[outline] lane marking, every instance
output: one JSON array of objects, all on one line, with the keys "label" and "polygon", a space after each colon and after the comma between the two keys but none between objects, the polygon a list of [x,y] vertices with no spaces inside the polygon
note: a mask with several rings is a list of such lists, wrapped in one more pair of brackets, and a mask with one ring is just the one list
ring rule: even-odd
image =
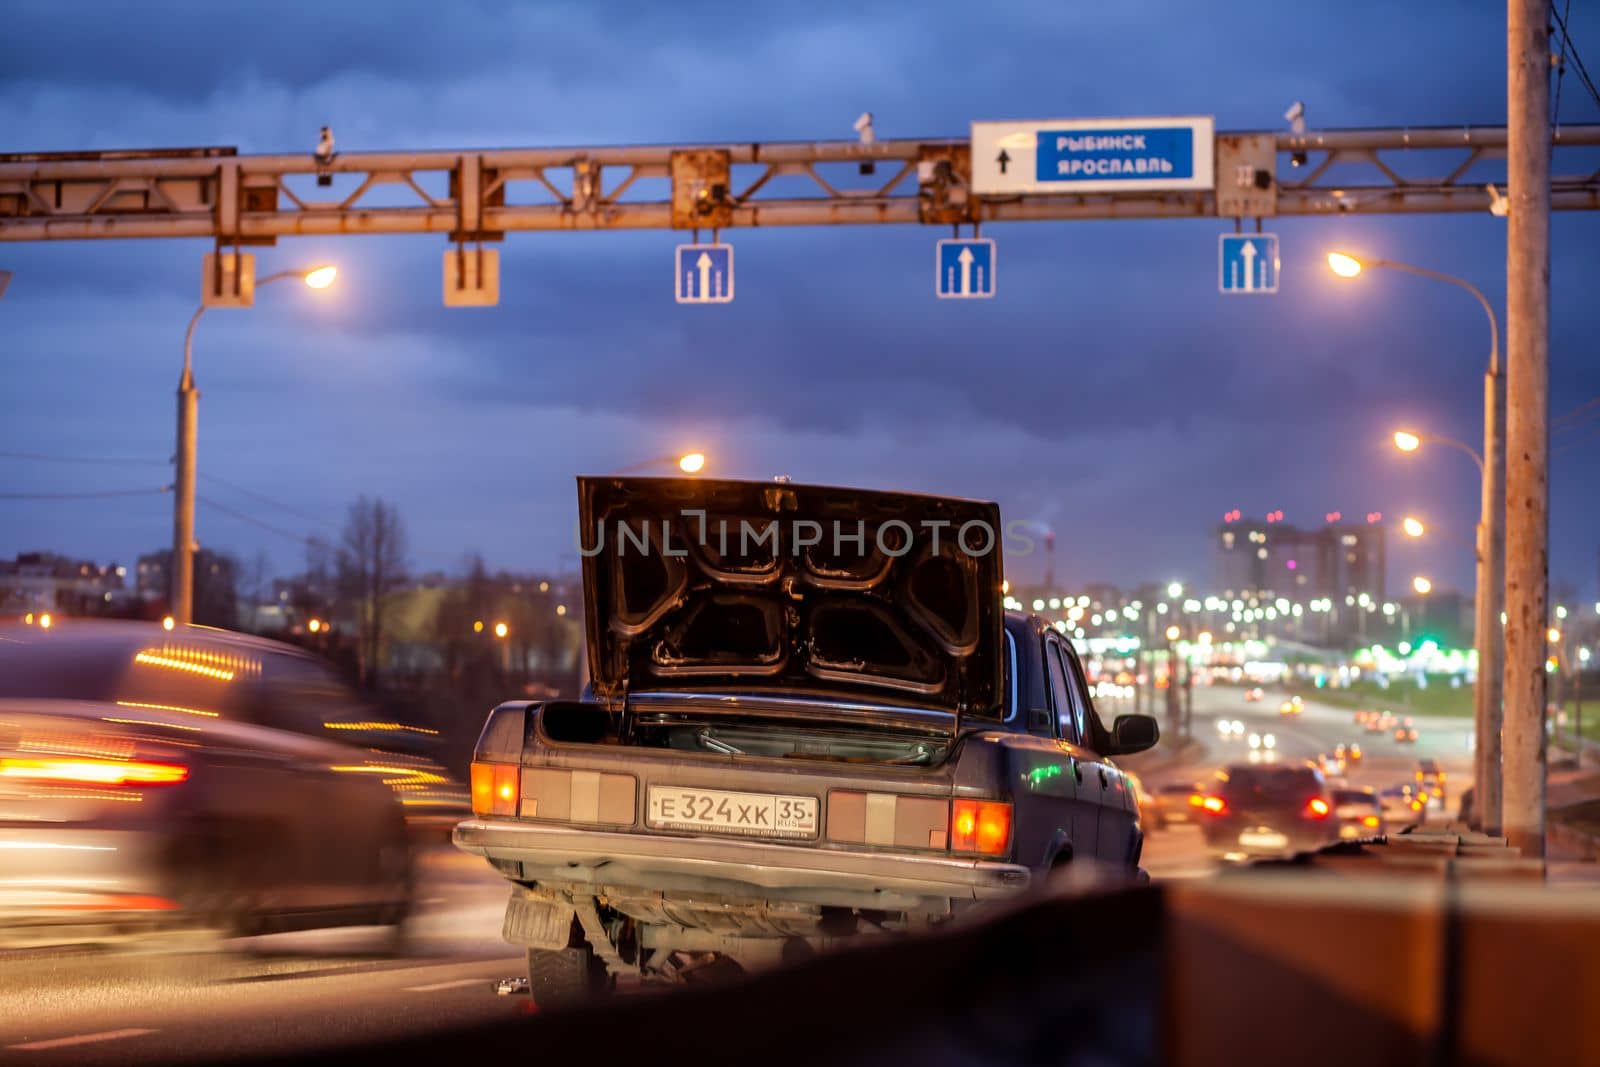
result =
[{"label": "lane marking", "polygon": [[413,987],[405,987],[403,991],[414,992],[429,992],[482,984],[487,986],[493,983],[494,979],[490,978],[469,978]]},{"label": "lane marking", "polygon": [[5,1047],[17,1050],[44,1050],[139,1036],[156,1032],[154,1029],[128,1028],[66,1037],[26,1043],[14,1044]]}]

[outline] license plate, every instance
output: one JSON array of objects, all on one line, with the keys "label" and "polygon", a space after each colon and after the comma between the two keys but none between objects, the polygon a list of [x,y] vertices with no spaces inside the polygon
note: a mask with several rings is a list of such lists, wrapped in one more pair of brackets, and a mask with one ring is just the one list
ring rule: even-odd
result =
[{"label": "license plate", "polygon": [[661,828],[690,829],[737,835],[800,838],[817,838],[819,802],[816,797],[761,794],[669,786],[653,786],[648,790],[647,825]]},{"label": "license plate", "polygon": [[1288,838],[1283,833],[1260,831],[1245,831],[1240,834],[1239,841],[1240,845],[1247,848],[1280,849],[1288,847]]}]

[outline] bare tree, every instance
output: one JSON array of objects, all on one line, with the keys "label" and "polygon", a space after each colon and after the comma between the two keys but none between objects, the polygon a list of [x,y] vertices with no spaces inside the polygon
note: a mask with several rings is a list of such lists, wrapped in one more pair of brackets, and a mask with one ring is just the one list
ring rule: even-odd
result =
[{"label": "bare tree", "polygon": [[354,604],[358,630],[357,639],[358,670],[363,684],[369,684],[377,674],[384,626],[384,597],[405,579],[406,536],[403,521],[395,508],[381,499],[362,496],[351,506],[343,529],[338,559],[339,584],[341,595]]}]

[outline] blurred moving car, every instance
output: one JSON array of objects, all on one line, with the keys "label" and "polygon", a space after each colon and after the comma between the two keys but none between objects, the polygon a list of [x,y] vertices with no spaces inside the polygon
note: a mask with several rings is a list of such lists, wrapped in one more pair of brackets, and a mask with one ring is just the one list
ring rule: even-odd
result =
[{"label": "blurred moving car", "polygon": [[1337,753],[1325,753],[1319,755],[1315,761],[1325,777],[1330,781],[1344,776],[1347,768],[1345,759]]},{"label": "blurred moving car", "polygon": [[1264,697],[1263,689],[1259,687],[1252,687],[1245,692],[1244,698],[1246,702],[1260,702]]},{"label": "blurred moving car", "polygon": [[183,626],[170,633],[157,624],[58,618],[51,627],[0,626],[0,856],[0,941],[38,940],[69,926],[98,938],[123,931],[195,925],[242,934],[335,925],[399,923],[412,905],[410,846],[396,788],[426,773],[412,763],[334,741],[323,725],[341,720],[362,725],[360,706],[317,659],[291,646],[208,628]]},{"label": "blurred moving car", "polygon": [[1334,755],[1339,759],[1347,764],[1359,763],[1362,758],[1362,751],[1360,745],[1355,743],[1346,744],[1342,742],[1336,746]]},{"label": "blurred moving car", "polygon": [[1435,758],[1426,758],[1418,760],[1415,776],[1418,790],[1428,795],[1435,806],[1444,807],[1448,804],[1447,784],[1447,775]]},{"label": "blurred moving car", "polygon": [[1385,830],[1381,800],[1373,789],[1337,788],[1333,791],[1334,814],[1338,821],[1338,836],[1343,840],[1370,838],[1382,835]]},{"label": "blurred moving car", "polygon": [[1124,773],[1136,803],[1141,825],[1156,830],[1165,829],[1166,825],[1164,818],[1157,809],[1154,797],[1147,789],[1139,776],[1130,771]]},{"label": "blurred moving car", "polygon": [[1394,727],[1393,736],[1395,741],[1401,743],[1413,743],[1417,741],[1418,733],[1411,718],[1407,717],[1400,722]]},{"label": "blurred moving car", "polygon": [[1380,791],[1379,798],[1383,817],[1388,824],[1401,825],[1419,825],[1424,821],[1427,811],[1427,798],[1410,783],[1402,783]]},{"label": "blurred moving car", "polygon": [[[505,703],[492,710],[473,756],[473,818],[456,827],[456,846],[485,858],[513,884],[502,932],[527,951],[529,987],[537,1004],[602,991],[618,974],[671,982],[708,954],[745,970],[858,937],[936,925],[986,901],[1015,897],[1062,867],[1136,878],[1144,839],[1134,798],[1113,758],[1154,746],[1158,723],[1150,716],[1120,715],[1108,730],[1094,707],[1076,650],[1043,617],[1001,610],[999,556],[935,534],[940,527],[1001,529],[993,503],[910,494],[757,482],[607,477],[579,479],[579,530],[597,549],[582,561],[591,700]],[[854,532],[849,539],[805,536],[834,522]],[[749,529],[771,531],[771,542],[733,547]],[[624,549],[644,529],[651,549]]]},{"label": "blurred moving car", "polygon": [[1304,707],[1302,698],[1297,695],[1291,697],[1280,704],[1279,713],[1285,716],[1297,716],[1303,713]]},{"label": "blurred moving car", "polygon": [[1198,805],[1200,823],[1209,852],[1228,861],[1264,856],[1284,856],[1321,847],[1337,839],[1337,827],[1330,790],[1321,772],[1312,764],[1232,764],[1218,771]]},{"label": "blurred moving car", "polygon": [[1197,782],[1178,782],[1160,785],[1154,793],[1154,807],[1164,828],[1176,823],[1189,823],[1194,821],[1194,808],[1198,805],[1203,789]]},{"label": "blurred moving car", "polygon": [[1396,718],[1389,711],[1381,711],[1370,714],[1363,724],[1365,731],[1370,734],[1382,734],[1390,732],[1396,725]]}]

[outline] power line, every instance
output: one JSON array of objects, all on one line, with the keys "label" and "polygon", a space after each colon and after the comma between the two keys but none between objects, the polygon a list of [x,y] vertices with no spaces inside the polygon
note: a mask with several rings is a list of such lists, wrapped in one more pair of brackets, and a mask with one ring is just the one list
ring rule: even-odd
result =
[{"label": "power line", "polygon": [[1590,76],[1564,19],[1555,9],[1553,1],[1550,8],[1550,13],[1560,30],[1563,38],[1563,50],[1570,52],[1580,78],[1598,107],[1600,105],[1600,93]]},{"label": "power line", "polygon": [[[1594,412],[1590,410],[1600,404],[1600,395],[1585,402],[1572,410],[1551,419],[1552,429],[1557,429],[1559,424],[1575,419],[1581,415],[1585,415],[1574,426],[1593,417]],[[1588,416],[1583,414],[1589,412]]]},{"label": "power line", "polygon": [[84,499],[135,496],[164,494],[173,490],[171,485],[153,489],[140,489],[74,492],[44,493],[0,492],[0,499],[35,500]]},{"label": "power line", "polygon": [[238,484],[202,471],[200,476],[205,479],[231,489],[260,503],[266,504],[311,522],[321,523],[323,519],[287,504],[244,487]]},{"label": "power line", "polygon": [[67,456],[56,456],[37,453],[2,451],[0,458],[42,462],[111,465],[170,465],[171,460],[162,459]]},{"label": "power line", "polygon": [[[1562,85],[1564,78],[1568,45],[1568,40],[1563,34],[1563,41],[1557,64],[1557,73],[1555,89],[1553,96],[1551,116],[1552,128],[1559,129],[1559,115]],[[1571,0],[1566,0],[1566,8],[1565,15],[1570,16]],[[1552,15],[1554,15],[1554,0],[1552,0]]]},{"label": "power line", "polygon": [[314,544],[325,543],[321,537],[298,534],[262,520],[204,496],[197,496],[197,501],[215,510],[283,537],[305,544]]}]

